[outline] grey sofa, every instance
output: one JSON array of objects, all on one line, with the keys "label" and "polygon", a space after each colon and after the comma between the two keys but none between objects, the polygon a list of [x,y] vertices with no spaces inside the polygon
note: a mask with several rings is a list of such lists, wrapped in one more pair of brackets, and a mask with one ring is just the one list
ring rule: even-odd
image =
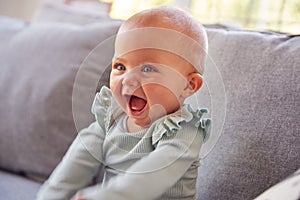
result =
[{"label": "grey sofa", "polygon": [[[209,45],[209,57],[205,76],[206,84],[199,96],[199,106],[205,106],[209,108],[214,121],[211,141],[204,147],[197,185],[197,200],[252,200],[267,189],[294,173],[300,166],[300,36],[290,36],[283,34],[266,32],[262,33],[217,26],[207,26]],[[113,36],[120,25],[120,21],[104,18],[82,25],[66,22],[40,22],[30,23],[6,17],[0,17],[0,100],[0,199],[11,200],[20,199],[34,199],[41,184],[49,175],[62,157],[79,130],[93,121],[93,117],[89,111],[94,94],[100,87],[108,82],[109,67],[113,49]]]}]

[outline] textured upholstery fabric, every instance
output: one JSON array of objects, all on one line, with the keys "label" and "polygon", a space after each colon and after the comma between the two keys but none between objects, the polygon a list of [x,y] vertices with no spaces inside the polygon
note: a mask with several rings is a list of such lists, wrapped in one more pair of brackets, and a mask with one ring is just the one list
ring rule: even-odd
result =
[{"label": "textured upholstery fabric", "polygon": [[102,21],[109,18],[109,8],[107,4],[105,3],[100,2],[97,4],[101,5],[102,4],[101,10],[98,5],[97,10],[98,8],[97,12],[86,11],[85,12],[83,6],[81,9],[55,2],[50,1],[46,1],[42,3],[40,7],[35,14],[33,18],[34,23],[35,22],[57,22],[64,23],[81,24],[83,25]]},{"label": "textured upholstery fabric", "polygon": [[290,200],[299,200],[300,196],[299,192],[300,174],[300,170],[298,170],[298,171],[291,175],[287,177],[287,178],[273,186],[260,195],[256,198],[253,200],[267,200],[265,199],[272,200],[283,200],[281,199]]},{"label": "textured upholstery fabric", "polygon": [[[209,47],[209,54],[220,71],[224,82],[226,93],[226,116],[222,134],[217,144],[210,154],[203,160],[199,171],[198,188],[198,200],[222,199],[239,200],[251,200],[268,188],[294,172],[300,165],[299,157],[300,153],[300,125],[299,121],[300,105],[300,36],[289,37],[284,35],[259,33],[255,32],[222,30],[218,29],[208,29]],[[214,75],[209,73],[207,68],[207,78],[214,80]]]},{"label": "textured upholstery fabric", "polygon": [[13,200],[11,199],[18,200],[22,200],[26,199],[31,200],[36,199],[36,194],[40,187],[40,184],[34,181],[24,178],[20,176],[9,173],[2,171],[0,171],[0,192],[1,196],[0,198],[4,200]]},{"label": "textured upholstery fabric", "polygon": [[[59,161],[77,133],[73,119],[72,104],[72,95],[75,76],[82,63],[86,63],[89,67],[95,69],[83,70],[86,78],[94,80],[96,85],[100,74],[107,66],[107,60],[96,60],[101,52],[97,51],[98,55],[90,54],[93,48],[107,38],[116,33],[120,23],[108,20],[100,23],[83,26],[64,24],[49,24],[37,23],[29,24],[16,20],[2,17],[0,21],[0,64],[1,68],[0,79],[0,132],[1,136],[0,145],[0,168],[37,175],[45,177],[49,175]],[[87,85],[81,84],[80,95],[79,104],[84,105],[77,110],[77,117],[81,122],[78,128],[82,128],[88,125],[93,119],[90,109],[94,95],[96,86],[91,89]],[[108,55],[103,56],[111,61],[112,51],[106,51]],[[84,60],[89,54],[92,59]]]}]

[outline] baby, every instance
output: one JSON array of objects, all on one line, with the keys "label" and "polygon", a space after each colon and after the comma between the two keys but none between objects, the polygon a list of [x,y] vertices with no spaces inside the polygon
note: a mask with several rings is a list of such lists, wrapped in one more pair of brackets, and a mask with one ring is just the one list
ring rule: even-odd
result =
[{"label": "baby", "polygon": [[[104,86],[96,96],[92,108],[96,121],[79,133],[61,162],[39,191],[38,199],[100,199],[111,200],[126,199],[130,200],[165,199],[196,199],[196,182],[199,163],[199,154],[202,143],[207,139],[210,124],[210,120],[201,118],[206,109],[194,110],[183,101],[201,88],[203,81],[202,76],[207,49],[207,42],[205,30],[198,22],[185,12],[174,8],[164,7],[159,7],[138,13],[123,23],[118,32],[115,43],[115,51],[110,78],[110,89]],[[100,170],[104,165],[104,177],[102,183],[90,187],[86,187]]]}]

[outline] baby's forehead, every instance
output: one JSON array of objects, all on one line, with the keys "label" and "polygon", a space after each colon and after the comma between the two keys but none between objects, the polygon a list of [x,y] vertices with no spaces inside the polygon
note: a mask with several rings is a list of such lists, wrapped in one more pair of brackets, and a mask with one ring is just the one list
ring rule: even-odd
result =
[{"label": "baby's forehead", "polygon": [[144,11],[133,16],[123,23],[120,30],[126,30],[126,31],[131,29],[147,27],[157,27],[170,29],[181,32],[188,31],[190,30],[188,29],[194,29],[191,25],[192,18],[191,18],[181,11],[177,10],[178,9],[163,8],[159,8],[157,9],[153,9]]},{"label": "baby's forehead", "polygon": [[207,49],[207,38],[205,30],[203,26],[191,16],[185,12],[180,10],[167,7],[160,7],[157,8],[146,10],[136,14],[123,23],[120,28],[116,39],[115,52],[116,54],[120,54],[138,49],[147,48],[152,48],[166,50],[178,55],[186,60],[190,63],[202,74],[204,68]]},{"label": "baby's forehead", "polygon": [[200,73],[202,72],[205,50],[200,44],[191,38],[186,35],[172,29],[169,29],[157,27],[146,27],[144,28],[139,28],[128,30],[129,31],[120,32],[116,38],[115,53],[116,57],[138,50],[145,49],[153,49],[160,50],[173,53],[171,54],[181,58],[187,61],[195,67]]},{"label": "baby's forehead", "polygon": [[175,8],[167,7],[159,7],[143,11],[134,15],[127,20],[123,22],[119,30],[119,33],[134,29],[141,28],[150,27],[154,27],[167,29],[179,32],[189,37],[197,42],[202,45],[204,49],[207,49],[207,43],[206,32],[203,26],[192,16],[188,13],[184,11]]}]

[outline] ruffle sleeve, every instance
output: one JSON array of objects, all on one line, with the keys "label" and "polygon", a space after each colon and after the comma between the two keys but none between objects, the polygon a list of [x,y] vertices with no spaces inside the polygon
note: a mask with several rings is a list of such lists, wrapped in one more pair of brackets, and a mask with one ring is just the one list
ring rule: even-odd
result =
[{"label": "ruffle sleeve", "polygon": [[103,86],[100,91],[95,96],[92,106],[91,110],[100,126],[101,127],[107,132],[114,122],[115,118],[121,113],[121,109],[119,109],[114,100],[112,96],[111,90],[107,87]]},{"label": "ruffle sleeve", "polygon": [[194,126],[201,130],[202,130],[204,140],[202,141],[205,142],[208,140],[210,132],[211,126],[211,119],[207,118],[203,118],[203,114],[208,113],[208,110],[205,108],[198,109],[194,112],[190,105],[186,104],[179,110],[171,114],[166,116],[160,120],[155,128],[154,132],[152,136],[152,145],[153,145],[157,144],[159,140],[165,136],[171,136],[175,134],[176,132],[182,128],[181,126],[182,122],[190,123]]}]

